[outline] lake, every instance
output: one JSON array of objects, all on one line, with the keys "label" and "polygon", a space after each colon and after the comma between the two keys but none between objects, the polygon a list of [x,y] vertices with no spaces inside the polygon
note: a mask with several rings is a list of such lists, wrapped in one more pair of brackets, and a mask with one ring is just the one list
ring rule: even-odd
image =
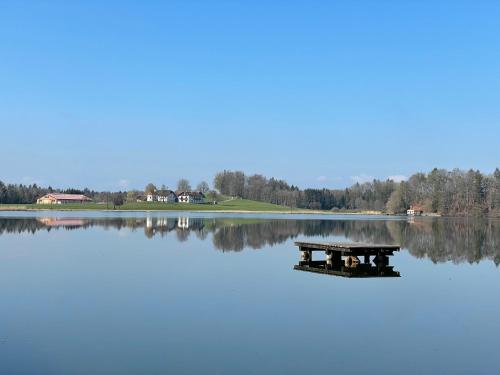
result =
[{"label": "lake", "polygon": [[[498,345],[500,341],[500,220],[331,215],[258,215],[175,213],[1,212],[0,220],[0,373],[11,374],[301,374],[307,373],[388,374],[496,374],[500,372]],[[379,243],[400,245],[402,250],[390,258],[390,265],[401,277],[348,278],[293,269],[301,260],[294,240]]]}]

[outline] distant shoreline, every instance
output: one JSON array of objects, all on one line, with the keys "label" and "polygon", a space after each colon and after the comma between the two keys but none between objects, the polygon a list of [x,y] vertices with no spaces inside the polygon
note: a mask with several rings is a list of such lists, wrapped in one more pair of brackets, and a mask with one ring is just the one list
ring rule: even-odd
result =
[{"label": "distant shoreline", "polygon": [[[0,204],[0,213],[5,212],[75,212],[79,211],[92,212],[177,212],[204,213],[243,214],[271,214],[294,215],[322,215],[327,216],[332,215],[355,216],[376,216],[397,217],[416,218],[421,217],[462,218],[475,217],[473,216],[448,216],[432,213],[424,214],[420,216],[409,216],[402,214],[391,214],[373,210],[359,211],[351,211],[335,210],[331,211],[299,209],[284,209],[280,206],[264,203],[266,208],[261,209],[262,206],[258,205],[253,209],[237,209],[225,208],[223,204],[218,205],[198,204],[181,204],[175,203],[162,208],[163,204],[150,208],[144,207],[141,203],[141,207],[132,207],[120,206],[115,209],[102,207],[102,203],[91,207],[87,205],[78,206],[74,205],[54,205],[50,207],[46,205],[38,207],[36,204]],[[498,218],[498,216],[479,216],[485,218]],[[213,209],[213,207],[220,207],[220,209]]]},{"label": "distant shoreline", "polygon": [[246,214],[250,213],[255,214],[281,214],[296,215],[300,214],[304,215],[369,215],[398,216],[396,215],[391,215],[376,211],[360,211],[356,212],[346,211],[333,211],[290,209],[286,210],[272,209],[267,210],[251,209],[199,209],[199,207],[192,207],[182,206],[174,208],[125,208],[118,208],[114,209],[110,208],[82,207],[61,207],[61,205],[53,205],[56,207],[31,207],[28,205],[0,205],[0,212],[44,212],[59,211],[66,212],[77,211],[100,212],[182,212],[205,213],[241,213]]}]

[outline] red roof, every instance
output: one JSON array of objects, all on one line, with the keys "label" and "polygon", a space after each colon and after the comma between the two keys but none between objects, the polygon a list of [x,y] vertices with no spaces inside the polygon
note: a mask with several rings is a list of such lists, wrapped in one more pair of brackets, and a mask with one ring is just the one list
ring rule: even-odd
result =
[{"label": "red roof", "polygon": [[84,195],[80,194],[68,194],[54,193],[53,193],[45,195],[48,197],[52,197],[56,199],[57,200],[65,200],[84,201],[90,201],[91,199]]},{"label": "red roof", "polygon": [[412,209],[416,211],[424,211],[423,208],[424,207],[418,204],[412,204],[414,205],[410,205],[410,209]]}]

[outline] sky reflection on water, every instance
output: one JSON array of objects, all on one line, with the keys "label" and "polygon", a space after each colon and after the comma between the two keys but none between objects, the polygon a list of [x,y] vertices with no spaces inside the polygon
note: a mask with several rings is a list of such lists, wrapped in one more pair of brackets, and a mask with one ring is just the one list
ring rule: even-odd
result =
[{"label": "sky reflection on water", "polygon": [[[185,374],[330,373],[497,373],[500,365],[496,350],[500,329],[499,270],[499,222],[457,219],[419,220],[372,218],[299,218],[208,215],[113,215],[97,217],[82,213],[42,215],[4,214],[0,218],[0,318],[3,323],[0,335],[0,373],[168,373]],[[299,258],[293,240],[330,240],[402,244],[403,250],[390,259],[403,276],[399,278],[348,279],[292,270]]]}]

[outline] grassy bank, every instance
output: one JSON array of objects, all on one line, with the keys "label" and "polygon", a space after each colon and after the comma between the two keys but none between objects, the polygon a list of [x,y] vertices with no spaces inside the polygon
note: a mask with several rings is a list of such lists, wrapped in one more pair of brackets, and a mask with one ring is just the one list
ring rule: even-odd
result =
[{"label": "grassy bank", "polygon": [[[234,199],[222,201],[215,205],[210,203],[202,204],[173,203],[153,202],[143,202],[125,203],[124,205],[116,207],[116,211],[194,211],[198,212],[202,211],[209,212],[246,212],[297,213],[312,214],[379,215],[383,213],[379,211],[345,210],[327,211],[293,208],[268,203],[242,199]],[[0,204],[0,211],[22,211],[53,210],[66,211],[85,210],[94,211],[113,210],[113,203],[85,203],[83,204],[45,205],[33,204]]]},{"label": "grassy bank", "polygon": [[[291,212],[290,207],[282,206],[268,203],[242,199],[236,199],[234,200],[229,200],[215,204],[197,204],[175,203],[149,202],[143,202],[125,203],[124,205],[115,207],[117,211],[148,211],[152,210],[171,211],[205,211],[258,212]],[[0,211],[15,210],[101,210],[114,209],[111,203],[107,205],[99,203],[85,203],[83,204],[43,205],[36,204],[4,205],[0,205]],[[293,209],[293,212],[306,212],[309,210],[297,209]]]}]

